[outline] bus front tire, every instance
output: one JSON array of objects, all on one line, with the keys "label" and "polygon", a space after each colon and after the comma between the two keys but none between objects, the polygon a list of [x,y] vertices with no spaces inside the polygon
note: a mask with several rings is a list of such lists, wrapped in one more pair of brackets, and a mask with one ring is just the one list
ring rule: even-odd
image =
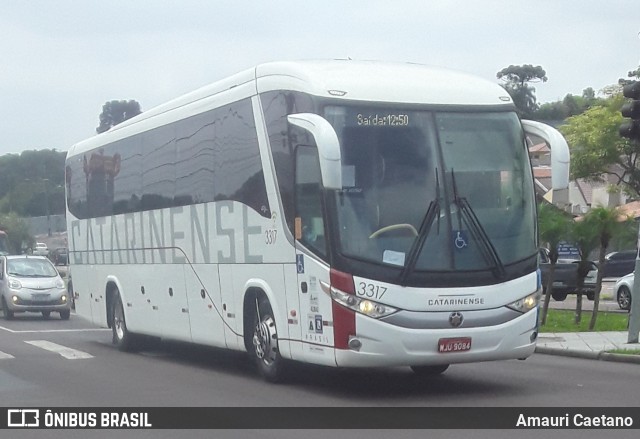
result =
[{"label": "bus front tire", "polygon": [[127,329],[122,301],[118,290],[116,289],[114,292],[113,304],[111,308],[112,318],[111,317],[112,338],[112,342],[120,351],[127,352],[135,351],[137,347],[136,344],[135,335],[131,333]]},{"label": "bus front tire", "polygon": [[444,365],[422,366],[411,366],[412,371],[417,375],[422,377],[437,376],[441,374],[449,368],[449,364]]},{"label": "bus front tire", "polygon": [[256,363],[259,372],[262,377],[269,382],[276,383],[282,380],[284,373],[284,361],[280,354],[278,346],[278,334],[272,309],[268,300],[264,297],[259,299],[255,310],[254,319],[254,331],[252,337],[252,355]]}]

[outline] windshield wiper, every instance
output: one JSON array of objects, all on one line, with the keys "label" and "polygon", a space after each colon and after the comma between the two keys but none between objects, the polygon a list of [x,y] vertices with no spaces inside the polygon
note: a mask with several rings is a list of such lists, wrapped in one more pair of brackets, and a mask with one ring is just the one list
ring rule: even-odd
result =
[{"label": "windshield wiper", "polygon": [[462,216],[465,223],[469,228],[473,237],[481,244],[480,248],[483,255],[487,261],[492,263],[495,267],[494,276],[500,279],[504,278],[506,273],[504,266],[494,246],[467,199],[459,196],[455,179],[455,174],[452,167],[451,171],[453,191],[453,203],[457,206],[460,213],[459,218]]},{"label": "windshield wiper", "polygon": [[399,277],[399,283],[404,286],[407,278],[414,270],[417,263],[417,260],[423,248],[431,229],[431,227],[436,217],[439,219],[440,213],[440,191],[438,174],[436,168],[436,198],[430,202],[424,217],[419,228],[417,236],[409,251],[407,261]]}]

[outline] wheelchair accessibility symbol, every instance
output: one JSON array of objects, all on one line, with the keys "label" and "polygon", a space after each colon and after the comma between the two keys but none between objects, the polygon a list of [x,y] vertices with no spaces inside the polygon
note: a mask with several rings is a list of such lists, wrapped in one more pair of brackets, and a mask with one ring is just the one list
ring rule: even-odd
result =
[{"label": "wheelchair accessibility symbol", "polygon": [[453,234],[454,244],[456,248],[461,250],[468,246],[468,240],[465,232],[463,231],[454,231]]}]

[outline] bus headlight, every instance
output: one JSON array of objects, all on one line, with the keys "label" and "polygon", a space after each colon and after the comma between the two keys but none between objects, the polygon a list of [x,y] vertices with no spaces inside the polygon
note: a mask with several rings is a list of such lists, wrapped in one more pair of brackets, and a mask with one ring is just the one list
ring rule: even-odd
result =
[{"label": "bus headlight", "polygon": [[352,294],[346,293],[335,288],[331,288],[331,297],[338,303],[352,310],[373,318],[381,318],[397,312],[396,308],[366,299],[358,297]]},{"label": "bus headlight", "polygon": [[537,290],[537,291],[527,296],[512,303],[507,305],[508,308],[524,313],[525,313],[537,307],[539,303],[541,294],[541,290]]}]

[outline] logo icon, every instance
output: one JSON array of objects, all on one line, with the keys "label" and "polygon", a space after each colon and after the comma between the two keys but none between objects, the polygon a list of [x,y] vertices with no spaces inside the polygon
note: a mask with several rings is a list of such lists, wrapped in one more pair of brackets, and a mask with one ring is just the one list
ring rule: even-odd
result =
[{"label": "logo icon", "polygon": [[8,413],[7,426],[10,427],[39,427],[39,409],[10,409],[6,412]]},{"label": "logo icon", "polygon": [[458,312],[454,312],[450,314],[449,318],[449,322],[452,327],[460,327],[464,320],[462,313]]}]

